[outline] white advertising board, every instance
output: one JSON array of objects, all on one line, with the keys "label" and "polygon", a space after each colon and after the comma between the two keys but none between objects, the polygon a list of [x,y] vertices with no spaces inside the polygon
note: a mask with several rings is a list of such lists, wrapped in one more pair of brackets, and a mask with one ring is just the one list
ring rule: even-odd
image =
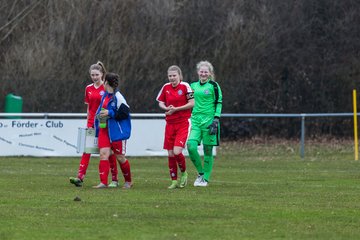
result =
[{"label": "white advertising board", "polygon": [[[79,144],[78,139],[79,129],[84,129],[87,120],[76,119],[0,119],[0,156],[79,156],[83,153],[77,151]],[[167,152],[163,148],[165,121],[164,119],[132,119],[132,131],[131,136],[127,143],[126,156],[167,156]],[[203,147],[199,146],[200,155],[203,155],[202,148]],[[184,149],[184,155],[188,155],[187,149]],[[214,156],[217,150],[214,148]]]},{"label": "white advertising board", "polygon": [[[0,119],[0,156],[79,156],[82,154],[77,152],[77,141],[79,128],[86,126],[86,120],[56,119]],[[131,137],[127,142],[127,156],[164,156],[168,153],[162,149],[163,145],[165,123],[164,119],[132,119],[132,133]]]}]

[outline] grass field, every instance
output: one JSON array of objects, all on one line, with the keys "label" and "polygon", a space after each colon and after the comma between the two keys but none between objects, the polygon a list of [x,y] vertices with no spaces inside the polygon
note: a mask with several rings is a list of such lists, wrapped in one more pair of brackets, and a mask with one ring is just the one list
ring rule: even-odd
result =
[{"label": "grass field", "polygon": [[[98,182],[97,168],[98,158],[92,158],[83,188],[76,188],[68,183],[68,177],[75,176],[80,158],[0,158],[0,239],[192,239],[360,239],[360,184],[359,161],[354,161],[353,147],[351,142],[345,143],[307,144],[305,160],[299,157],[298,142],[253,143],[225,143],[219,148],[215,164],[212,183],[206,188],[196,188],[191,186],[196,176],[194,168],[189,160],[187,164],[191,183],[184,189],[168,190],[169,180],[166,158],[150,157],[130,157],[135,187],[131,190],[113,189],[92,189]],[[78,195],[83,201],[73,201]]]}]

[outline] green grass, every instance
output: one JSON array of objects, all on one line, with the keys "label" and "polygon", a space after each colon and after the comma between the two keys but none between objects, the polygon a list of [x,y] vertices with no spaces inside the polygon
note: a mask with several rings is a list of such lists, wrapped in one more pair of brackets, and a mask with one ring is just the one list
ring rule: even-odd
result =
[{"label": "green grass", "polygon": [[[98,159],[92,157],[84,187],[77,188],[68,183],[68,177],[75,176],[80,158],[33,158],[29,157],[9,158],[0,158],[0,239],[192,239],[360,239],[360,186],[359,161],[354,161],[353,145],[339,142],[324,144],[307,143],[305,160],[299,157],[298,143],[281,142],[255,143],[228,143],[219,148],[215,164],[212,183],[206,188],[196,188],[191,186],[196,176],[194,168],[190,161],[187,162],[190,179],[189,185],[185,189],[167,190],[170,183],[166,158],[150,157],[145,158],[134,157],[130,158],[135,186],[132,190],[112,189],[92,189],[98,182],[97,167]],[[73,200],[77,195],[83,200],[78,202]]]}]

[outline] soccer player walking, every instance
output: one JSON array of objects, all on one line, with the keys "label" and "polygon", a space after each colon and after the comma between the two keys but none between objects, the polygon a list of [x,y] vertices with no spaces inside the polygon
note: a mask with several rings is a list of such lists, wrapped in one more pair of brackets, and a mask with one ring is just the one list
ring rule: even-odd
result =
[{"label": "soccer player walking", "polygon": [[[105,92],[103,82],[106,72],[103,62],[98,61],[97,63],[90,66],[89,71],[90,76],[93,83],[86,86],[85,91],[85,97],[84,101],[87,106],[87,128],[94,128],[94,122],[96,110],[97,110],[100,103],[101,99]],[[78,187],[82,186],[90,160],[91,154],[83,153],[80,162],[77,177],[69,177],[70,183],[71,183]],[[109,159],[113,181],[117,183],[117,177],[118,173],[115,155],[111,155]]]},{"label": "soccer player walking", "polygon": [[[194,182],[194,186],[204,187],[208,186],[213,168],[214,159],[213,154],[213,146],[218,146],[220,138],[220,126],[219,122],[222,108],[222,93],[219,84],[215,80],[214,69],[211,63],[207,61],[200,61],[196,67],[199,80],[191,84],[191,87],[194,92],[195,105],[192,111],[191,120],[191,130],[187,145],[190,158],[198,172],[198,176]],[[199,155],[197,147],[203,142],[204,158],[204,163],[202,164],[200,155]]]},{"label": "soccer player walking", "polygon": [[[174,65],[169,67],[167,72],[169,83],[164,84],[159,93],[156,99],[158,102],[161,109],[165,111],[166,119],[165,117],[166,122],[164,143],[164,147],[168,152],[168,164],[170,175],[172,182],[168,189],[174,189],[178,187],[183,188],[187,185],[187,180],[186,163],[185,158],[182,152],[185,146],[189,132],[190,124],[191,109],[194,105],[193,94],[189,84],[183,81],[182,71],[178,66]],[[178,184],[178,166],[182,175]]]},{"label": "soccer player walking", "polygon": [[109,161],[109,157],[112,151],[113,151],[119,164],[125,180],[123,188],[127,189],[132,187],[132,181],[129,161],[125,158],[126,148],[126,140],[130,138],[131,131],[130,108],[122,94],[117,89],[119,82],[119,76],[114,73],[108,73],[105,75],[104,86],[106,91],[102,98],[98,109],[96,113],[97,118],[95,122],[96,135],[98,136],[98,143],[100,154],[99,170],[100,182],[101,183],[93,188],[104,188],[108,187]]}]

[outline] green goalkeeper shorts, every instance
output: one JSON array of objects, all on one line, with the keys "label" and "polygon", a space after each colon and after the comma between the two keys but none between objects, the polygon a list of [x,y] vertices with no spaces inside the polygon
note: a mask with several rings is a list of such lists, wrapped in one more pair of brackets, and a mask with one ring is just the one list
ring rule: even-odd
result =
[{"label": "green goalkeeper shorts", "polygon": [[192,116],[191,117],[191,129],[190,134],[188,140],[193,140],[197,141],[200,146],[201,142],[205,145],[217,146],[219,145],[220,133],[220,125],[219,123],[217,134],[213,135],[210,135],[208,126],[211,124],[214,118],[213,116],[210,117],[205,115],[197,116],[198,115]]}]

